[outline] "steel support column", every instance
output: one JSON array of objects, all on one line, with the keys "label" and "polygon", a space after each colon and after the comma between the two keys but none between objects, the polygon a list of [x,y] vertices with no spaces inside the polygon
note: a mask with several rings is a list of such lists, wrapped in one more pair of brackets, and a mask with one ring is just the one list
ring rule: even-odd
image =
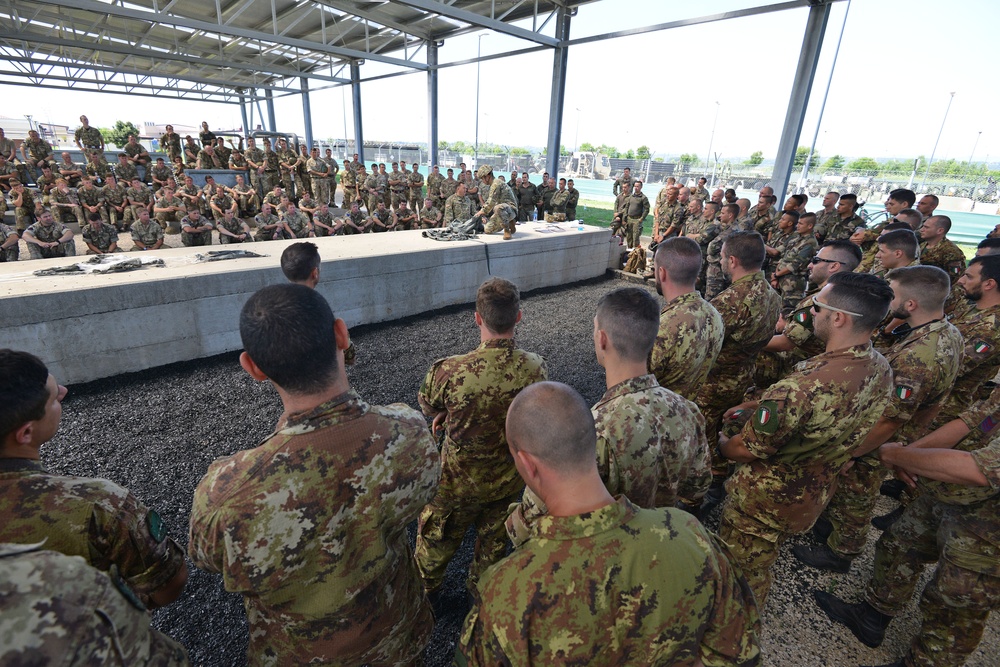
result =
[{"label": "steel support column", "polygon": [[812,5],[809,11],[803,42],[795,75],[771,180],[771,184],[778,199],[777,206],[779,211],[785,199],[791,171],[803,124],[809,98],[831,9],[831,2]]},{"label": "steel support column", "polygon": [[360,81],[360,66],[359,61],[352,61],[350,66],[354,123],[355,137],[355,150],[359,155],[359,160],[363,165],[365,161],[364,149],[362,115]]},{"label": "steel support column", "polygon": [[268,117],[268,123],[269,131],[273,133],[277,131],[276,124],[274,106],[272,93],[270,89],[265,89],[265,100]]},{"label": "steel support column", "polygon": [[438,163],[438,52],[439,42],[431,41],[426,44],[427,54],[428,75],[427,84],[428,112],[428,169]]},{"label": "steel support column", "polygon": [[245,94],[240,88],[239,96],[240,102],[240,106],[243,128],[242,136],[247,137],[252,128],[250,126],[247,111],[247,103]]},{"label": "steel support column", "polygon": [[[568,46],[563,44],[554,48],[554,59],[552,77],[552,85],[547,146],[547,170],[551,176],[558,176],[559,155],[565,92],[566,72],[568,57]],[[569,40],[570,31],[571,13],[564,7],[559,7],[556,26],[556,37],[561,43]]]},{"label": "steel support column", "polygon": [[311,111],[309,95],[309,87],[307,78],[303,77],[301,79],[303,114],[305,129],[305,137],[306,145],[311,149],[313,146],[313,137]]}]

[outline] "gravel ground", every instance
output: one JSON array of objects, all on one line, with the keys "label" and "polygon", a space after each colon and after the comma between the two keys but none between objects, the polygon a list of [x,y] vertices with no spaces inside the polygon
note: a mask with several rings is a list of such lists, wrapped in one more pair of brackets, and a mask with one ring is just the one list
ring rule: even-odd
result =
[{"label": "gravel ground", "polygon": [[[42,451],[43,463],[54,472],[107,478],[127,487],[164,517],[175,539],[186,547],[188,518],[195,487],[212,460],[252,446],[269,434],[281,411],[279,397],[270,385],[255,383],[239,368],[235,353],[115,377],[70,388],[59,433]],[[817,587],[857,600],[870,573],[876,530],[872,541],[849,575],[828,575],[798,566],[787,545],[776,567],[774,587],[763,615],[764,664],[791,667],[887,663],[901,655],[920,625],[915,603],[892,624],[883,648],[870,651],[844,630],[828,621],[812,600],[811,591]],[[358,327],[351,332],[358,349],[358,364],[348,370],[352,385],[372,404],[404,402],[416,407],[416,394],[425,371],[435,358],[470,350],[479,343],[470,304],[383,324]],[[604,378],[592,351],[592,319],[599,296],[626,283],[615,280],[598,279],[564,287],[535,291],[524,296],[524,318],[516,331],[519,345],[546,358],[551,378],[575,386],[591,404],[604,393]],[[191,575],[185,592],[177,602],[154,613],[154,625],[187,646],[194,664],[229,667],[244,664],[248,629],[239,597],[223,591],[221,577],[199,571],[189,564]],[[430,667],[449,664],[465,612],[464,574],[471,556],[471,534],[448,570],[442,614],[425,656]],[[995,617],[979,650],[967,664],[984,667],[995,664],[1000,631]],[[882,498],[880,510],[892,509],[892,502]],[[718,509],[706,524],[716,528]],[[802,536],[792,543],[810,543],[812,538]]]}]

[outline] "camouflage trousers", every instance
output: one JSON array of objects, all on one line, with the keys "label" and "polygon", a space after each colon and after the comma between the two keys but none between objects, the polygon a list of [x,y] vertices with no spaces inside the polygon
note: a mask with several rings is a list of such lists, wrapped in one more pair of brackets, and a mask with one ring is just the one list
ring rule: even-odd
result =
[{"label": "camouflage trousers", "polygon": [[784,377],[791,369],[791,365],[788,364],[785,353],[763,351],[758,354],[755,362],[754,377],[754,385],[759,388],[768,387]]},{"label": "camouflage trousers", "polygon": [[34,210],[30,210],[26,207],[17,207],[14,209],[15,219],[15,226],[18,234],[22,234],[27,227],[34,223],[35,219],[35,214]]},{"label": "camouflage trousers", "polygon": [[312,195],[320,204],[325,203],[331,203],[331,192],[328,179],[322,178],[312,178],[311,183]]},{"label": "camouflage trousers", "polygon": [[195,233],[181,232],[181,240],[183,245],[187,247],[212,245],[212,233],[210,229],[205,231]]},{"label": "camouflage trousers", "polygon": [[517,210],[511,204],[499,204],[494,207],[492,215],[484,227],[484,233],[489,234],[501,231],[509,231],[514,234],[516,224]]},{"label": "camouflage trousers", "polygon": [[266,170],[258,176],[261,189],[265,194],[273,191],[275,185],[280,182],[280,175],[275,171],[268,171]]},{"label": "camouflage trousers", "polygon": [[67,223],[77,222],[82,228],[86,223],[84,216],[82,206],[76,205],[71,207],[64,207],[66,206],[50,207],[54,218],[59,222],[66,224]]},{"label": "camouflage trousers", "polygon": [[726,543],[734,560],[740,567],[755,596],[758,608],[763,610],[772,582],[771,567],[778,558],[780,547],[786,538],[786,533],[767,526],[756,519],[740,512],[728,498],[724,504],[720,520],[718,534],[721,540]]},{"label": "camouflage trousers", "polygon": [[407,201],[407,196],[405,190],[391,190],[390,195],[391,205],[394,210],[398,209],[400,202]]},{"label": "camouflage trousers", "polygon": [[417,565],[424,583],[424,588],[429,592],[438,588],[443,582],[447,565],[460,547],[469,526],[476,527],[477,537],[467,582],[468,589],[474,592],[479,578],[486,569],[499,561],[505,556],[509,542],[505,526],[510,504],[518,502],[519,493],[495,501],[477,502],[472,499],[447,498],[439,492],[433,500],[422,510],[418,520],[417,536],[415,553]]},{"label": "camouflage trousers", "polygon": [[997,545],[987,543],[961,524],[961,507],[945,505],[924,494],[908,506],[904,514],[880,539],[876,551],[874,572],[866,590],[866,600],[883,614],[897,615],[910,599],[926,563],[937,562],[936,572],[921,594],[920,607],[922,618],[921,629],[911,644],[906,663],[918,667],[958,667],[976,649],[982,637],[986,621],[991,610],[1000,608],[1000,550]]},{"label": "camouflage trousers", "polygon": [[706,282],[704,296],[705,300],[710,300],[726,289],[729,283],[723,272],[720,264],[709,262],[706,268]]},{"label": "camouflage trousers", "polygon": [[625,232],[625,238],[627,246],[631,248],[639,247],[641,241],[641,237],[643,229],[643,222],[641,218],[626,217],[625,221],[623,225]]},{"label": "camouflage trousers", "polygon": [[292,174],[289,170],[282,169],[280,172],[280,181],[285,192],[290,198],[294,197],[295,198],[301,197],[302,193],[294,190],[294,179]]},{"label": "camouflage trousers", "polygon": [[36,244],[32,243],[27,243],[30,259],[60,258],[67,257],[72,257],[76,255],[76,247],[74,238],[67,241],[59,243],[59,245],[53,248],[42,248]]},{"label": "camouflage trousers", "polygon": [[[706,437],[710,443],[715,443],[722,426],[722,419],[726,410],[743,402],[746,390],[752,382],[752,375],[742,368],[738,367],[718,373],[713,371],[698,392],[694,400],[705,418]],[[713,477],[728,477],[731,469],[731,462],[720,457],[715,447],[710,447],[713,452]]]},{"label": "camouflage trousers", "polygon": [[408,205],[413,211],[418,213],[423,207],[424,202],[419,192],[410,191],[408,195]]},{"label": "camouflage trousers", "polygon": [[838,477],[838,486],[823,515],[831,522],[833,529],[827,543],[832,551],[843,558],[852,559],[861,553],[866,543],[872,516],[879,494],[880,485],[887,471],[874,456],[865,456],[855,462],[849,470]]},{"label": "camouflage trousers", "polygon": [[294,176],[296,192],[300,198],[306,192],[321,202],[325,200],[319,200],[316,190],[312,185],[312,179],[310,176],[301,174],[296,172]]}]

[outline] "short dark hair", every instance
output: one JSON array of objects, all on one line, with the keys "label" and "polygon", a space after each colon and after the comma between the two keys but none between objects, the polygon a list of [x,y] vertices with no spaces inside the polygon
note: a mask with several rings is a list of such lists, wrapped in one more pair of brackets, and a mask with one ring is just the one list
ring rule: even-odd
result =
[{"label": "short dark hair", "polygon": [[890,250],[894,251],[899,250],[903,252],[905,256],[911,260],[915,259],[917,255],[919,245],[915,233],[909,229],[895,229],[884,233],[878,237],[877,242],[880,245],[884,245]]},{"label": "short dark hair", "polygon": [[734,217],[739,217],[740,208],[738,204],[733,203],[731,204],[727,204],[723,206],[721,210],[729,210]]},{"label": "short dark hair", "polygon": [[861,315],[854,318],[854,330],[869,332],[874,330],[887,314],[894,294],[885,280],[869,273],[838,272],[831,275],[826,282],[831,286],[827,298],[829,305]]},{"label": "short dark hair", "polygon": [[598,327],[608,333],[616,353],[627,361],[640,362],[647,359],[655,341],[659,325],[659,309],[657,301],[646,289],[635,287],[626,287],[605,294],[598,302],[596,316]]},{"label": "short dark hair", "polygon": [[798,212],[793,210],[794,211],[781,211],[781,215],[784,216],[786,215],[792,218],[794,225],[798,222],[800,215]]},{"label": "short dark hair", "polygon": [[952,222],[949,216],[943,215],[932,215],[924,223],[932,222],[938,227],[944,229],[945,233],[949,232],[952,226]]},{"label": "short dark hair", "polygon": [[334,380],[337,369],[336,340],[334,329],[335,318],[328,302],[316,291],[300,284],[286,283],[266,287],[253,294],[242,309],[240,317],[240,334],[245,351],[262,372],[276,384],[292,394],[307,394],[316,393],[328,387]]},{"label": "short dark hair", "polygon": [[718,214],[721,205],[717,202],[712,201],[704,202],[704,208],[714,207],[714,211],[713,216]]},{"label": "short dark hair", "polygon": [[654,257],[655,269],[665,268],[670,282],[678,285],[693,286],[699,276],[703,260],[700,247],[697,242],[688,237],[671,237],[663,241],[657,246]]},{"label": "short dark hair", "polygon": [[940,202],[939,198],[935,195],[931,194],[926,194],[921,198],[926,197],[927,197],[931,199],[936,207],[939,203]]},{"label": "short dark hair", "polygon": [[807,200],[800,194],[792,194],[788,199],[796,201],[798,206],[803,205]]},{"label": "short dark hair", "polygon": [[44,363],[37,357],[27,352],[8,349],[0,349],[0,439],[4,438],[27,422],[38,420],[44,416],[49,397],[47,385],[49,373]]},{"label": "short dark hair", "polygon": [[839,199],[842,201],[845,200],[857,202],[857,195],[853,193],[847,193],[840,195]]},{"label": "short dark hair", "polygon": [[512,331],[517,322],[517,316],[520,310],[520,296],[519,291],[515,284],[503,278],[495,277],[484,281],[478,289],[476,303],[476,310],[489,330],[498,334],[505,334]]},{"label": "short dark hair", "polygon": [[1000,238],[985,238],[977,244],[977,249],[1000,249]]},{"label": "short dark hair", "polygon": [[925,308],[942,309],[951,289],[950,278],[945,271],[935,266],[927,265],[894,268],[886,274],[886,280],[896,282],[900,288],[905,290]]},{"label": "short dark hair", "polygon": [[824,243],[821,248],[830,248],[834,250],[836,260],[845,266],[848,271],[854,271],[860,264],[863,258],[863,251],[858,245],[846,239],[839,239]]},{"label": "short dark hair", "polygon": [[906,207],[908,208],[913,206],[916,200],[916,196],[913,190],[904,188],[900,188],[891,191],[887,197],[898,202],[902,202],[906,203]]},{"label": "short dark hair", "polygon": [[723,255],[735,257],[741,268],[748,271],[760,270],[763,264],[765,256],[765,245],[762,235],[755,231],[737,231],[731,233],[723,243]]},{"label": "short dark hair", "polygon": [[798,222],[807,222],[812,225],[815,225],[817,217],[815,213],[807,212],[799,215]]},{"label": "short dark hair", "polygon": [[988,255],[984,256],[977,256],[970,260],[968,266],[980,265],[981,279],[983,280],[992,279],[1000,286],[1000,255]]},{"label": "short dark hair", "polygon": [[289,281],[297,283],[307,280],[310,276],[313,270],[320,266],[320,257],[317,246],[311,242],[297,242],[285,248],[281,255],[280,262],[282,272]]}]

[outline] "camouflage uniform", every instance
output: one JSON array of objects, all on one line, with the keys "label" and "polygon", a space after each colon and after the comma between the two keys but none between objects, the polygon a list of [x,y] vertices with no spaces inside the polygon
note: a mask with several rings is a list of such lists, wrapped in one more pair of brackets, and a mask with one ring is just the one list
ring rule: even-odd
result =
[{"label": "camouflage uniform", "polygon": [[154,164],[151,168],[150,172],[153,179],[158,181],[165,182],[174,175],[171,167],[167,165],[162,165]]},{"label": "camouflage uniform", "polygon": [[[19,244],[15,243],[8,248],[0,250],[0,262],[13,262],[19,260]],[[0,222],[0,245],[6,242],[11,236],[16,235],[14,228]]]},{"label": "camouflage uniform", "polygon": [[[27,227],[32,224],[35,218],[35,201],[31,191],[26,187],[22,187],[22,192],[20,193],[22,204],[19,206],[14,206],[15,226],[19,234],[22,234]],[[12,191],[10,196],[12,206],[17,195]],[[3,195],[0,195],[1,200]]]},{"label": "camouflage uniform", "polygon": [[117,180],[123,182],[129,182],[139,177],[137,168],[132,164],[126,161],[115,163],[113,171]]},{"label": "camouflage uniform", "polygon": [[948,274],[952,284],[961,276],[966,267],[965,255],[957,245],[947,238],[943,238],[939,243],[932,247],[928,247],[926,242],[920,244],[919,260],[921,265],[931,265],[942,269]]},{"label": "camouflage uniform", "polygon": [[[351,235],[361,233],[370,232],[369,224],[363,212],[359,211],[350,211],[344,216],[345,224],[343,231],[343,235]],[[356,228],[347,222],[350,221],[359,229],[354,229]],[[359,232],[358,230],[363,230]]]},{"label": "camouflage uniform", "polygon": [[[211,219],[202,216],[196,222],[191,220],[189,216],[185,216],[180,222],[182,244],[187,247],[196,246],[208,246],[212,245],[212,229],[214,229],[214,225]],[[183,231],[186,226],[194,228],[207,226],[209,229],[199,232],[192,233]]]},{"label": "camouflage uniform", "polygon": [[722,246],[731,231],[750,230],[749,222],[741,223],[737,221],[727,227],[720,227],[712,240],[708,244],[705,251],[705,288],[704,297],[710,300],[714,298],[729,286],[729,280],[724,274],[721,267],[722,253]]},{"label": "camouflage uniform", "polygon": [[68,189],[64,191],[57,188],[52,190],[50,197],[51,210],[55,219],[59,222],[66,222],[66,218],[67,214],[73,216],[81,228],[87,224],[84,217],[82,207],[80,206],[78,196]]},{"label": "camouflage uniform", "polygon": [[[369,217],[371,229],[372,233],[381,233],[390,231],[392,222],[392,213],[390,209],[384,207],[381,211],[376,208]],[[374,220],[378,220],[381,226],[376,224]]]},{"label": "camouflage uniform", "polygon": [[[959,330],[943,319],[918,328],[891,346],[885,353],[894,374],[894,386],[890,402],[883,416],[902,423],[889,440],[913,441],[923,435],[931,417],[950,392],[958,372],[963,352],[963,340]],[[834,553],[843,558],[852,559],[861,553],[865,545],[871,518],[886,471],[873,453],[857,459],[851,469],[840,476],[838,488],[824,513],[834,527],[827,543]]]},{"label": "camouflage uniform", "polygon": [[[278,154],[272,150],[263,150],[260,155],[261,161],[257,163],[264,167],[264,173],[259,175],[262,191],[269,192],[273,190],[280,180],[280,175],[279,171],[280,167],[279,158]],[[250,158],[249,151],[247,157]]]},{"label": "camouflage uniform", "polygon": [[256,229],[254,241],[266,241],[275,240],[283,238],[283,228],[279,226],[273,229],[264,229],[266,226],[279,224],[280,220],[278,216],[272,213],[266,216],[262,212],[255,217]]},{"label": "camouflage uniform", "polygon": [[456,665],[685,665],[690,664],[751,666],[759,663],[759,615],[750,590],[731,560],[726,546],[689,514],[673,509],[639,510],[623,495],[614,503],[579,516],[541,518],[533,528],[532,537],[512,554],[487,572],[479,586],[479,603],[470,611],[463,628]]},{"label": "camouflage uniform", "polygon": [[441,195],[440,189],[441,183],[445,178],[439,173],[430,172],[428,175],[426,180],[427,184],[427,197],[432,199],[432,202],[437,206],[443,206],[446,199]]},{"label": "camouflage uniform", "polygon": [[567,220],[566,209],[569,198],[569,191],[564,189],[565,190],[557,190],[553,195],[550,203],[555,221],[563,221]]},{"label": "camouflage uniform", "polygon": [[156,212],[154,216],[156,220],[161,226],[166,227],[168,222],[173,223],[179,223],[180,219],[185,216],[185,208],[184,203],[178,196],[171,196],[170,198],[162,197],[154,203],[156,208],[178,207],[181,210],[170,212]]},{"label": "camouflage uniform", "polygon": [[458,182],[453,178],[443,178],[439,183],[440,200],[442,203],[447,202],[448,198],[456,192]]},{"label": "camouflage uniform", "polygon": [[[57,258],[76,256],[75,239],[71,238],[67,241],[61,242],[54,248],[42,248],[34,243],[27,243],[30,259]],[[56,221],[47,227],[39,221],[33,224],[25,230],[24,234],[30,234],[39,241],[49,243],[59,241],[68,229],[61,223]]]},{"label": "camouflage uniform", "polygon": [[577,210],[580,194],[580,192],[576,189],[571,187],[567,187],[567,191],[570,193],[566,205],[566,211],[567,219],[571,221],[577,220]]},{"label": "camouflage uniform", "polygon": [[421,229],[429,229],[437,227],[442,224],[442,212],[433,205],[428,207],[426,206],[420,209],[419,218],[419,224]]},{"label": "camouflage uniform", "polygon": [[253,237],[244,227],[244,222],[240,218],[233,216],[227,224],[225,217],[218,219],[216,227],[217,230],[225,229],[229,232],[238,236],[245,233],[248,235],[243,240],[219,233],[219,244],[226,244],[248,242],[253,242]]},{"label": "camouflage uniform", "polygon": [[295,192],[296,197],[301,197],[303,192],[294,190],[294,173],[295,165],[298,160],[298,154],[290,147],[278,151],[280,175],[281,181],[285,190],[290,193]]},{"label": "camouflage uniform", "polygon": [[[263,150],[259,148],[249,148],[243,153],[248,162],[263,167],[265,159]],[[272,184],[271,187],[262,187],[262,177],[257,168],[250,167],[249,172],[251,185],[260,192],[266,193],[274,188]]]},{"label": "camouflage uniform", "polygon": [[410,208],[416,212],[423,204],[423,190],[424,178],[420,173],[411,171],[407,175],[407,197]]},{"label": "camouflage uniform", "polygon": [[[417,218],[414,210],[407,207],[405,212],[401,209],[397,209],[396,214],[397,220],[395,230],[398,231],[404,231],[411,230],[416,228],[416,222]],[[400,203],[406,203],[406,199],[399,199]]]},{"label": "camouflage uniform", "polygon": [[813,297],[821,289],[817,287],[806,294],[788,316],[785,327],[782,334],[795,345],[790,351],[777,352],[761,351],[757,357],[754,374],[754,385],[759,388],[765,388],[787,375],[797,363],[825,352],[825,343],[814,335],[813,329],[814,315],[812,311]]},{"label": "camouflage uniform", "polygon": [[74,134],[74,139],[83,146],[85,152],[89,149],[100,149],[103,145],[103,138],[99,130],[91,125],[86,128],[82,127],[77,128]]},{"label": "camouflage uniform", "polygon": [[113,565],[144,602],[148,602],[150,595],[172,580],[184,564],[183,551],[167,534],[167,529],[156,512],[148,509],[127,490],[107,480],[48,474],[37,460],[4,458],[0,462],[0,512],[5,517],[0,529],[0,542],[37,543],[45,540],[45,548],[72,556],[82,556],[90,565],[107,572]]},{"label": "camouflage uniform", "polygon": [[778,277],[778,284],[781,292],[783,312],[790,313],[802,298],[806,287],[808,267],[812,258],[816,253],[819,245],[815,237],[811,234],[802,235],[795,232],[785,245],[781,258],[777,261],[775,271],[791,270],[791,273]]},{"label": "camouflage uniform", "polygon": [[518,206],[510,189],[498,178],[494,178],[482,208],[484,214],[488,219],[484,226],[484,233],[488,234],[500,231],[513,234],[516,227],[517,210]]},{"label": "camouflage uniform", "polygon": [[224,162],[220,154],[216,152],[213,145],[211,154],[204,148],[198,153],[197,163],[199,168],[209,170],[219,170],[228,167],[228,161]]},{"label": "camouflage uniform", "polygon": [[299,239],[308,237],[309,233],[313,231],[311,224],[305,214],[297,210],[294,214],[285,214],[283,219],[295,238]]},{"label": "camouflage uniform", "polygon": [[40,174],[40,168],[37,163],[44,160],[56,171],[58,165],[55,161],[51,145],[45,140],[40,138],[34,139],[28,137],[23,144],[29,158],[30,164],[33,169],[37,169]]},{"label": "camouflage uniform", "polygon": [[396,168],[387,175],[387,184],[390,190],[390,200],[391,206],[394,210],[398,208],[399,202],[403,201],[407,199],[407,174],[398,170],[400,169]]},{"label": "camouflage uniform", "polygon": [[[210,202],[210,207],[212,215],[216,222],[220,221],[223,217],[224,212],[233,208],[235,203],[232,197],[224,192],[221,194],[216,194],[211,197]],[[238,206],[236,212],[238,215]],[[158,214],[157,219],[160,219]]]},{"label": "camouflage uniform", "polygon": [[138,218],[138,208],[147,208],[150,212],[152,218],[152,207],[148,206],[153,200],[153,194],[151,190],[144,186],[140,185],[139,188],[132,187],[126,188],[126,196],[130,203],[129,209],[126,212],[126,223],[130,223]]},{"label": "camouflage uniform", "polygon": [[89,566],[82,558],[42,550],[36,545],[1,544],[0,549],[0,597],[3,601],[3,613],[0,617],[0,665],[56,665],[73,666],[122,664],[150,667],[184,667],[190,665],[184,647],[150,627],[150,616],[115,572],[110,577]]},{"label": "camouflage uniform", "polygon": [[[106,209],[101,209],[102,218],[120,230],[124,230],[125,214],[128,207],[126,202],[127,192],[127,188],[117,182],[115,187],[111,189],[110,185],[106,185],[101,188],[101,198],[106,204]],[[117,209],[121,206],[121,212]]]},{"label": "camouflage uniform", "polygon": [[621,192],[631,193],[632,189],[633,189],[634,177],[630,176],[626,176],[623,174],[614,181],[613,186],[613,195],[617,196]]},{"label": "camouflage uniform", "polygon": [[766,240],[772,230],[777,228],[777,223],[780,218],[773,207],[769,207],[761,211],[758,204],[749,209],[748,214],[753,229],[759,232]]},{"label": "camouflage uniform", "polygon": [[[314,231],[318,237],[324,237],[333,235],[332,229],[334,228],[335,223],[335,219],[332,213],[328,210],[325,214],[319,211],[313,214]],[[327,230],[325,227],[331,228]]]},{"label": "camouflage uniform", "polygon": [[985,382],[993,378],[1000,367],[1000,306],[986,309],[971,308],[963,317],[953,319],[952,322],[963,336],[965,347],[962,359],[962,364],[951,392],[934,421],[934,427],[940,426],[957,417],[979,398],[978,393]]},{"label": "camouflage uniform", "polygon": [[87,164],[86,170],[89,175],[102,183],[104,183],[108,175],[113,175],[114,171],[112,167],[101,153],[91,155]]},{"label": "camouflage uniform", "polygon": [[780,546],[787,536],[806,531],[815,521],[832,494],[839,471],[876,422],[889,400],[893,375],[887,361],[868,344],[824,353],[798,365],[795,372],[766,390],[754,415],[742,428],[743,444],[757,459],[738,466],[726,484],[728,495],[723,506],[719,535],[729,545],[755,593],[759,605],[764,605],[771,583],[770,567],[777,558]]},{"label": "camouflage uniform", "polygon": [[246,216],[257,214],[259,199],[256,190],[244,183],[241,190],[239,185],[235,185],[231,190],[232,194],[237,201],[238,205],[238,216]]},{"label": "camouflage uniform", "polygon": [[438,360],[431,366],[419,390],[418,401],[425,415],[433,416],[445,410],[444,428],[445,434],[441,453],[442,471],[441,484],[434,498],[420,513],[416,547],[416,560],[426,590],[433,590],[441,586],[447,565],[459,547],[469,526],[476,525],[477,539],[469,579],[470,587],[485,569],[503,558],[507,544],[504,523],[509,505],[517,500],[524,486],[509,452],[505,436],[506,412],[512,400],[524,387],[547,378],[545,363],[540,356],[516,349],[512,338],[486,340],[473,352]]},{"label": "camouflage uniform", "polygon": [[695,291],[680,296],[665,304],[661,311],[658,334],[650,355],[648,366],[660,385],[690,400],[694,399],[698,390],[705,382],[722,346],[724,335],[724,326],[721,315]]},{"label": "camouflage uniform", "polygon": [[454,221],[464,222],[470,219],[474,212],[472,200],[465,196],[460,197],[456,192],[445,202],[444,209],[443,225],[447,226]]},{"label": "camouflage uniform", "polygon": [[[154,220],[150,219],[145,225],[137,219],[131,226],[130,233],[133,243],[137,240],[149,249],[155,246],[158,241],[162,240],[164,235],[162,227]],[[191,222],[185,217],[181,223],[182,227]],[[211,245],[210,231],[209,238],[207,245]],[[188,237],[201,235],[195,235],[187,234]],[[189,243],[184,243],[184,245],[192,245]],[[184,237],[184,233],[182,233],[182,241]],[[136,245],[135,250],[140,249]]]},{"label": "camouflage uniform", "polygon": [[695,400],[705,418],[708,436],[712,440],[720,430],[723,413],[728,409],[742,402],[746,390],[752,385],[754,362],[757,354],[770,340],[780,313],[780,298],[764,280],[763,273],[757,271],[738,280],[711,301],[723,320],[725,335],[722,347],[706,380],[698,389]]},{"label": "camouflage uniform", "polygon": [[[828,213],[824,208],[816,212],[816,222],[814,226],[814,233],[820,242],[832,241],[836,239],[828,233],[834,229],[840,219],[840,215],[835,208]],[[835,238],[845,239],[849,238],[850,234],[846,236],[839,236]],[[843,234],[838,229],[837,234]]]},{"label": "camouflage uniform", "polygon": [[321,158],[311,158],[306,162],[306,167],[309,172],[311,188],[313,193],[319,202],[329,202],[331,197],[331,193],[328,179],[324,176],[317,176],[314,172],[325,174],[329,173],[329,165]]},{"label": "camouflage uniform", "polygon": [[625,233],[626,244],[631,248],[639,247],[645,218],[649,215],[650,206],[647,196],[641,192],[637,195],[633,193],[629,195],[623,206],[622,213],[623,225]]},{"label": "camouflage uniform", "polygon": [[692,189],[691,192],[691,199],[696,200],[703,202],[707,201],[710,195],[709,191],[703,186],[699,186]]},{"label": "camouflage uniform", "polygon": [[[434,617],[423,593],[405,529],[432,496],[440,475],[435,444],[421,415],[407,405],[371,406],[352,389],[309,411],[289,415],[260,446],[213,462],[194,494],[188,554],[199,568],[223,574],[226,590],[243,594],[250,628],[249,661],[251,665],[410,663],[418,657],[431,635]],[[337,483],[332,483],[327,471],[336,471]]]},{"label": "camouflage uniform", "polygon": [[[115,227],[107,223],[102,223],[95,229],[93,225],[87,224],[82,227],[82,236],[85,242],[95,246],[99,249],[100,253],[106,253],[110,251],[110,247],[112,243],[117,243],[119,238],[118,233]],[[94,254],[92,250],[88,247],[87,254]]]},{"label": "camouflage uniform", "polygon": [[181,141],[180,135],[174,132],[168,134],[164,132],[159,141],[160,146],[167,154],[170,162],[173,163],[175,157],[182,156]]}]

